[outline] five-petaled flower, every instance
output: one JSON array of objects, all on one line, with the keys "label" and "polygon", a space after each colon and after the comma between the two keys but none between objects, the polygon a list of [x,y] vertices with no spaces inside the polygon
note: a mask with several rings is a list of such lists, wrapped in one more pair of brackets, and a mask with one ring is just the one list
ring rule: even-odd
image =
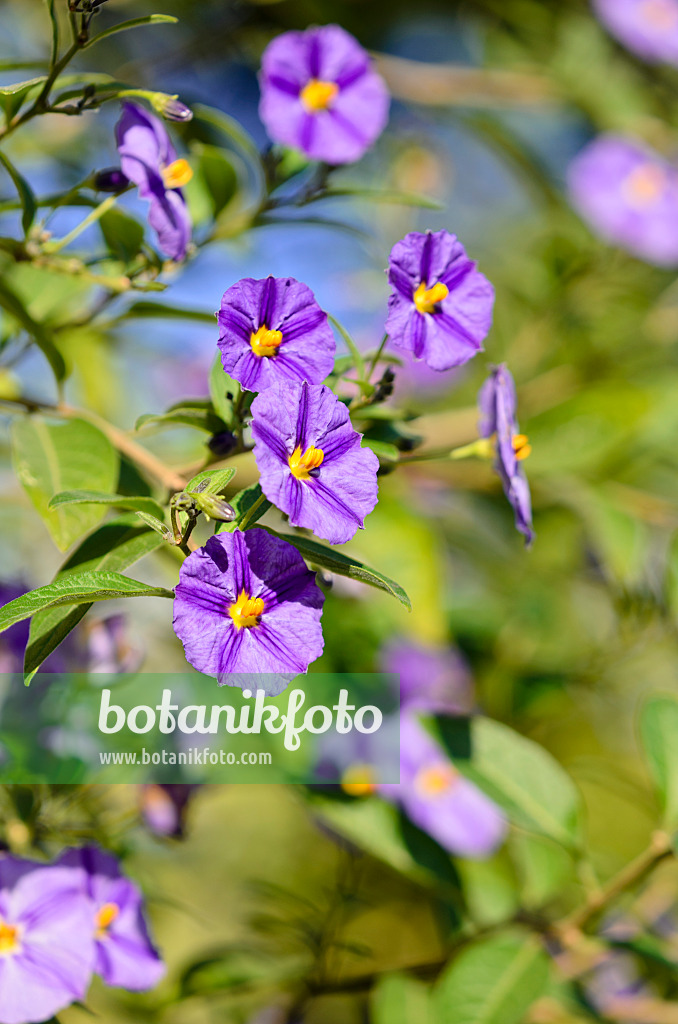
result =
[{"label": "five-petaled flower", "polygon": [[530,545],[533,539],[531,502],[529,486],[521,462],[530,455],[531,447],[526,436],[520,433],[516,416],[516,394],[513,378],[506,366],[502,364],[493,368],[479,395],[479,408],[480,414],[479,429],[480,437],[491,440],[495,458],[495,469],[501,478],[506,496],[514,510],[516,527],[526,538],[526,544]]},{"label": "five-petaled flower", "polygon": [[95,950],[94,971],[109,985],[135,991],[143,991],[154,987],[165,973],[165,967],[151,941],[143,913],[143,897],[138,887],[122,874],[115,856],[93,847],[68,850],[56,864],[78,871],[89,914],[89,933],[94,938]]},{"label": "five-petaled flower", "polygon": [[[217,677],[220,683],[278,692],[322,654],[323,641],[320,621],[324,596],[301,556],[292,545],[260,528],[212,536],[204,547],[192,553],[182,564],[174,605],[174,630],[184,645],[187,659],[197,670]],[[247,674],[263,676],[261,680],[248,678]]]},{"label": "five-petaled flower", "polygon": [[280,35],[269,44],[262,58],[260,116],[271,138],[275,141],[302,151],[307,157],[334,165],[344,164],[357,161],[382,132],[388,119],[389,95],[383,79],[374,71],[368,54],[350,34],[336,24],[301,31],[292,31]]},{"label": "five-petaled flower", "polygon": [[405,713],[401,719],[400,742],[400,784],[381,784],[376,788],[383,797],[400,805],[413,823],[433,837],[440,845],[453,854],[472,859],[482,859],[490,856],[503,840],[506,830],[506,821],[500,809],[472,783],[461,775],[438,745],[413,716]]},{"label": "five-petaled flower", "polygon": [[649,62],[663,62],[678,65],[678,0],[594,0],[594,7],[601,20],[612,33],[630,50]]},{"label": "five-petaled flower", "polygon": [[322,382],[333,369],[336,342],[326,314],[322,310],[308,287],[292,278],[275,278],[271,276],[261,280],[246,278],[236,283],[225,292],[218,315],[220,330],[218,343],[225,371],[248,390],[260,391],[282,381],[297,381]]},{"label": "five-petaled flower", "polygon": [[192,171],[186,159],[179,158],[163,122],[137,104],[125,103],[122,114],[116,126],[116,135],[122,171],[126,177],[137,185],[140,198],[150,200],[149,223],[157,233],[160,250],[171,259],[179,262],[185,257],[191,236],[191,219],[181,189],[192,178]]},{"label": "five-petaled flower", "polygon": [[389,259],[389,281],[392,287],[386,330],[393,344],[412,352],[415,358],[422,359],[433,369],[443,371],[465,363],[479,351],[491,327],[494,301],[494,290],[491,284],[477,269],[456,236],[442,230],[434,233],[411,232],[394,246]]},{"label": "five-petaled flower", "polygon": [[370,449],[361,447],[361,435],[354,430],[347,407],[337,399],[328,386],[303,384],[299,385],[283,385],[270,389],[257,397],[252,404],[254,452],[261,478],[261,486],[267,498],[289,517],[291,525],[309,528],[318,536],[337,544],[345,543],[363,526],[364,518],[376,506],[378,458]]},{"label": "five-petaled flower", "polygon": [[82,895],[77,873],[67,867],[44,865],[7,856],[0,860],[0,1024],[31,1024],[44,1021],[74,1002],[84,998],[91,978],[95,954],[89,909]]},{"label": "five-petaled flower", "polygon": [[661,156],[633,138],[608,134],[597,137],[573,160],[568,172],[569,191],[575,207],[602,237],[621,246],[642,259],[661,266],[674,266],[678,264],[678,170]]}]

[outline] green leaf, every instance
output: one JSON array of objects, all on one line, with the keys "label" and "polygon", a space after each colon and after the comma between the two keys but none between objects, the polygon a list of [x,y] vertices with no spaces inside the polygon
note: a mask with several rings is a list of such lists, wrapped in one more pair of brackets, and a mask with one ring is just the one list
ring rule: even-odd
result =
[{"label": "green leaf", "polygon": [[49,502],[54,495],[64,491],[79,490],[87,486],[105,493],[111,492],[117,481],[119,462],[117,452],[102,432],[85,420],[51,421],[37,415],[15,419],[12,428],[12,445],[14,466],[18,477],[36,509],[44,520],[57,546],[62,550],[68,548],[77,538],[97,525],[105,513],[105,506],[90,505],[49,509]]},{"label": "green leaf", "polygon": [[399,451],[395,444],[385,442],[365,437],[363,440],[363,446],[371,449],[377,456],[381,462],[389,464],[398,463],[399,459]]},{"label": "green leaf", "polygon": [[164,413],[158,414],[145,414],[138,418],[135,425],[135,430],[140,430],[143,426],[150,425],[158,427],[169,427],[177,425],[183,425],[190,426],[210,434],[219,433],[227,429],[227,425],[215,412],[210,400],[196,399],[194,400],[185,400],[173,406]]},{"label": "green leaf", "polygon": [[649,698],[642,710],[640,720],[640,735],[645,755],[654,781],[661,797],[663,807],[664,827],[670,831],[678,827],[678,701],[668,695]]},{"label": "green leaf", "polygon": [[[133,515],[126,514],[104,524],[86,538],[60,569],[57,579],[70,574],[105,570],[122,571],[162,546],[164,540],[141,526]],[[29,638],[24,661],[24,672],[27,685],[40,666],[78,624],[92,605],[88,603],[70,607],[58,606],[36,613],[31,620]]]},{"label": "green leaf", "polygon": [[[236,513],[236,519],[231,522],[224,522],[220,524],[216,532],[234,532],[238,527],[239,521],[250,511],[263,495],[260,484],[256,483],[239,492],[229,502]],[[271,508],[271,503],[267,500],[263,500],[247,525],[251,527],[255,523]]]},{"label": "green leaf", "polygon": [[436,1000],[441,1020],[452,1021],[456,1024],[520,1024],[530,1007],[541,997],[549,981],[549,959],[536,936],[516,932],[493,936],[464,949],[442,975],[436,987]]},{"label": "green leaf", "polygon": [[327,315],[330,322],[340,334],[345,343],[348,348],[353,360],[353,364],[360,380],[363,381],[366,379],[366,369],[363,357],[349,333],[345,329],[332,315]]},{"label": "green leaf", "polygon": [[355,579],[385,591],[402,603],[410,611],[411,603],[407,594],[399,584],[383,574],[350,557],[302,536],[287,534],[276,534],[296,548],[306,560],[333,573]]},{"label": "green leaf", "polygon": [[488,718],[478,716],[470,720],[438,721],[440,736],[459,770],[481,788],[505,810],[510,820],[522,828],[548,836],[570,849],[577,847],[580,841],[581,805],[579,793],[570,777],[552,755],[537,743],[519,734],[505,725]]},{"label": "green leaf", "polygon": [[266,178],[258,147],[252,138],[242,127],[238,121],[221,111],[214,108],[196,104],[193,108],[194,116],[194,129],[200,121],[229,141],[242,155],[245,159],[249,172],[252,196],[251,201],[251,208],[252,212],[259,209],[262,201],[266,194]]},{"label": "green leaf", "polygon": [[165,542],[173,542],[174,539],[171,530],[160,520],[154,516],[141,511],[135,514],[153,530],[162,537]]},{"label": "green leaf", "polygon": [[111,254],[114,258],[126,264],[130,263],[138,254],[142,248],[144,237],[144,228],[136,219],[118,209],[110,209],[99,218],[99,223],[105,243]]},{"label": "green leaf", "polygon": [[223,494],[226,488],[235,475],[236,471],[233,467],[215,470],[206,470],[202,471],[189,481],[184,489],[188,493],[193,493],[197,491],[202,494]]},{"label": "green leaf", "polygon": [[431,992],[429,987],[420,981],[408,975],[399,973],[388,973],[380,976],[370,995],[370,1024],[436,1024],[431,999]]},{"label": "green leaf", "polygon": [[223,151],[217,147],[204,144],[199,144],[196,148],[199,158],[198,170],[203,180],[211,201],[212,215],[215,219],[237,193],[238,185],[238,179],[235,169]]},{"label": "green leaf", "polygon": [[183,319],[207,323],[214,325],[216,321],[213,313],[200,310],[182,308],[159,302],[142,300],[133,303],[115,322],[131,319],[163,318],[172,319]]},{"label": "green leaf", "polygon": [[235,423],[234,404],[240,396],[241,391],[240,384],[232,379],[223,369],[220,354],[217,353],[209,374],[209,390],[214,408],[217,413],[231,429]]},{"label": "green leaf", "polygon": [[115,572],[106,571],[71,574],[59,578],[53,582],[28,593],[4,605],[0,610],[0,633],[17,623],[24,620],[45,609],[65,605],[80,604],[134,597],[146,597],[155,596],[174,599],[174,592],[161,587],[153,587]]},{"label": "green leaf", "polygon": [[22,227],[25,235],[27,235],[34,221],[37,208],[37,204],[36,199],[30,186],[6,155],[0,149],[0,160],[11,178],[17,191],[23,212],[22,215]]},{"label": "green leaf", "polygon": [[52,510],[70,505],[81,504],[94,504],[111,505],[121,509],[140,510],[162,518],[163,514],[163,509],[155,500],[147,496],[130,496],[115,494],[108,494],[90,490],[71,490],[59,492],[49,501],[48,508]]},{"label": "green leaf", "polygon": [[47,359],[57,381],[62,381],[66,375],[66,367],[63,357],[55,346],[51,332],[43,325],[33,319],[21,300],[9,287],[6,282],[0,282],[0,306],[32,337]]},{"label": "green leaf", "polygon": [[390,204],[424,208],[431,210],[439,210],[444,209],[444,204],[427,196],[405,191],[370,189],[357,187],[330,187],[324,190],[318,197],[318,199],[340,197],[352,197],[364,199],[374,202],[381,202]]},{"label": "green leaf", "polygon": [[42,75],[32,79],[0,88],[0,103],[4,110],[7,122],[11,121],[22,105],[29,93],[37,87],[42,86],[47,79],[47,75]]},{"label": "green leaf", "polygon": [[82,48],[84,49],[92,46],[104,39],[121,32],[148,25],[167,23],[173,24],[178,22],[178,18],[169,15],[157,14],[150,15],[128,20],[113,26],[103,31],[89,40]]}]

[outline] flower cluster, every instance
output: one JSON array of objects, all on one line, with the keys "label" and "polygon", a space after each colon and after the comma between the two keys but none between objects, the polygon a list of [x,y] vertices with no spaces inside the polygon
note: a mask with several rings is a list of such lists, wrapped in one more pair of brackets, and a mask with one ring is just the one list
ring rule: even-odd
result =
[{"label": "flower cluster", "polygon": [[116,857],[92,847],[67,851],[56,861],[48,865],[7,856],[0,859],[0,1024],[30,1024],[46,1020],[73,1003],[84,998],[93,975],[98,975],[109,985],[139,992],[154,987],[164,974],[165,967],[151,941],[142,910],[143,899],[139,888],[121,873]]}]

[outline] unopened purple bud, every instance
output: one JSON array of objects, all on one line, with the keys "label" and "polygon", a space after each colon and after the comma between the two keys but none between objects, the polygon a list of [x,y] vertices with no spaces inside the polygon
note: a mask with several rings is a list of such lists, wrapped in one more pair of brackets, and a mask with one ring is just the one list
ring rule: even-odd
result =
[{"label": "unopened purple bud", "polygon": [[173,96],[162,93],[154,93],[151,99],[151,103],[153,107],[161,116],[167,120],[178,122],[187,122],[193,119],[193,113],[191,109],[179,100],[177,96]]},{"label": "unopened purple bud", "polygon": [[115,193],[121,192],[129,186],[129,180],[120,168],[108,168],[96,173],[94,177],[94,187],[97,191]]},{"label": "unopened purple bud", "polygon": [[223,431],[212,436],[208,442],[208,447],[213,454],[220,457],[224,457],[231,453],[236,446],[237,442],[236,436],[231,431]]}]

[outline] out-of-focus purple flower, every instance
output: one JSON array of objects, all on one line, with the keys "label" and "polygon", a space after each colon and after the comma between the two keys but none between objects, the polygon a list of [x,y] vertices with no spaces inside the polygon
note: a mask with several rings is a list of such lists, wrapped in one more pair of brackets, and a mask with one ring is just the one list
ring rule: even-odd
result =
[{"label": "out-of-focus purple flower", "polygon": [[678,0],[593,0],[593,6],[599,18],[609,30],[622,44],[645,60],[651,62],[664,62],[678,65]]},{"label": "out-of-focus purple flower", "polygon": [[158,835],[176,838],[183,836],[185,815],[189,802],[194,791],[200,787],[196,784],[148,784],[140,787],[140,802],[142,815],[150,830]]},{"label": "out-of-focus purple flower", "polygon": [[[652,997],[657,994],[640,976],[636,962],[632,956],[623,952],[613,951],[584,978],[584,988],[588,998],[595,1008],[604,1016],[613,1015],[616,1008],[623,1004],[627,1010],[634,999]],[[638,1019],[643,1019],[640,1013]]]},{"label": "out-of-focus purple flower", "polygon": [[186,159],[179,159],[163,122],[137,104],[124,103],[122,114],[116,126],[116,135],[122,170],[128,179],[137,185],[140,198],[150,200],[149,223],[157,234],[159,246],[164,254],[176,262],[184,259],[191,236],[191,219],[181,189],[192,178],[192,171]]},{"label": "out-of-focus purple flower", "polygon": [[604,239],[620,246],[641,259],[660,266],[678,265],[678,170],[658,154],[635,139],[606,133],[594,139],[573,161],[568,172],[568,184],[572,201],[577,210]]},{"label": "out-of-focus purple flower", "polygon": [[88,918],[89,935],[93,937],[95,946],[94,971],[109,985],[135,991],[143,991],[154,987],[165,974],[165,967],[151,941],[143,912],[143,897],[138,887],[122,874],[117,860],[114,856],[94,847],[68,850],[57,863],[64,867],[77,870],[89,913]]},{"label": "out-of-focus purple flower", "polygon": [[466,715],[473,709],[473,683],[467,666],[460,654],[453,649],[428,646],[404,638],[390,641],[381,652],[381,671],[399,675],[401,709],[405,711],[444,715]]},{"label": "out-of-focus purple flower", "polygon": [[264,280],[244,279],[229,288],[223,296],[218,317],[220,331],[218,343],[225,371],[245,388],[252,391],[262,391],[276,383],[306,381],[320,384],[333,369],[336,344],[326,313],[322,311],[309,287],[291,278],[275,278],[270,276]]},{"label": "out-of-focus purple flower", "polygon": [[388,120],[389,94],[383,79],[373,70],[368,54],[351,35],[336,24],[301,31],[292,31],[280,35],[269,44],[262,57],[260,115],[270,137],[275,141],[302,151],[308,158],[334,165],[356,162],[381,134]]},{"label": "out-of-focus purple flower", "polygon": [[131,673],[138,670],[143,660],[143,651],[129,642],[127,618],[123,615],[116,615],[89,623],[85,628],[85,635],[87,647],[87,671],[93,673]]},{"label": "out-of-focus purple flower", "polygon": [[513,377],[504,364],[494,367],[479,394],[479,431],[482,438],[494,439],[495,454],[495,469],[501,478],[505,494],[514,510],[516,527],[525,537],[528,546],[533,540],[531,500],[529,486],[521,464],[531,451],[526,435],[520,434],[516,414],[516,395]]},{"label": "out-of-focus purple flower", "polygon": [[411,232],[393,247],[389,261],[389,281],[392,287],[386,330],[393,344],[409,351],[418,359],[423,359],[433,370],[444,371],[465,363],[480,350],[492,324],[494,289],[469,258],[456,236],[442,230],[437,232]]},{"label": "out-of-focus purple flower", "polygon": [[377,790],[383,797],[400,805],[412,822],[435,839],[438,843],[451,853],[472,859],[482,859],[490,856],[503,840],[506,830],[506,821],[498,807],[475,786],[459,773],[445,754],[414,717],[405,713],[401,719],[400,754],[400,785],[380,785]]},{"label": "out-of-focus purple flower", "polygon": [[182,564],[174,605],[174,630],[183,643],[187,660],[199,671],[216,676],[221,684],[230,684],[229,675],[243,675],[242,686],[257,689],[256,681],[247,682],[247,674],[265,674],[259,688],[268,689],[268,674],[280,691],[322,653],[323,641],[320,621],[324,596],[297,550],[282,539],[256,528],[243,532],[223,533],[210,537],[206,546],[192,553]]},{"label": "out-of-focus purple flower", "polygon": [[36,864],[7,856],[0,859],[0,1024],[31,1024],[44,1021],[74,1002],[83,999],[91,979],[95,955],[89,908],[79,885],[77,873],[65,866]]},{"label": "out-of-focus purple flower", "polygon": [[252,431],[255,441],[254,454],[261,477],[261,486],[267,498],[288,515],[292,525],[311,529],[316,535],[336,544],[346,543],[364,524],[364,518],[376,506],[378,458],[370,449],[361,447],[361,436],[353,428],[348,410],[327,386],[303,384],[275,386],[257,397],[252,404]]}]

